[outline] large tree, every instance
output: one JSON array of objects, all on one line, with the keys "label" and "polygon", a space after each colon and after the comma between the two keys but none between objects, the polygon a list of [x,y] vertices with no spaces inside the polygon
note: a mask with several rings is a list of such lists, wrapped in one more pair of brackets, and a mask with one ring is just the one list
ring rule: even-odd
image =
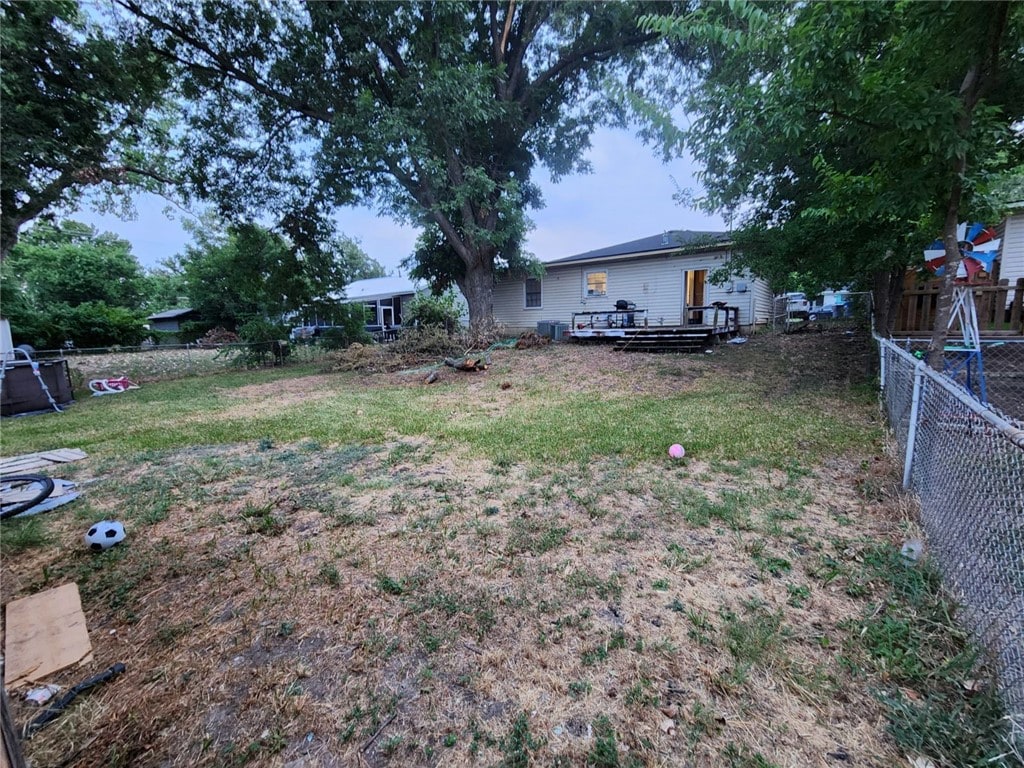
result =
[{"label": "large tree", "polygon": [[39,222],[27,230],[0,267],[0,304],[16,338],[46,348],[53,348],[71,339],[78,347],[116,344],[137,344],[143,336],[141,307],[144,300],[145,280],[142,268],[131,252],[131,244],[110,233],[101,233],[91,226],[72,221],[56,224]]},{"label": "large tree", "polygon": [[[254,216],[274,208],[281,217],[313,218],[352,201],[372,202],[397,219],[435,230],[452,255],[439,279],[457,282],[467,299],[472,323],[490,321],[495,269],[524,266],[520,247],[528,222],[524,211],[541,203],[530,176],[537,160],[557,175],[581,168],[590,133],[599,120],[623,118],[623,110],[608,98],[613,79],[640,90],[652,84],[647,68],[664,45],[637,28],[638,5],[627,3],[470,2],[332,3],[239,3],[227,0],[143,2],[115,0],[143,24],[163,55],[190,74],[184,90],[194,101],[186,152],[193,161],[191,179],[195,194],[215,198],[228,216]],[[669,71],[658,71],[655,85],[665,93],[674,81]]]},{"label": "large tree", "polygon": [[922,247],[941,231],[946,242],[947,280],[936,322],[932,364],[939,364],[953,278],[959,259],[955,227],[964,217],[990,215],[985,191],[994,173],[1020,163],[1024,146],[1018,124],[1024,114],[1024,64],[1020,44],[1024,30],[1024,6],[1018,3],[870,3],[751,4],[738,1],[679,17],[646,19],[646,26],[701,46],[705,65],[686,105],[695,118],[688,139],[698,159],[704,163],[708,205],[741,211],[747,233],[768,234],[767,257],[832,278],[842,274],[876,282],[880,299],[901,281],[906,265],[921,261]]},{"label": "large tree", "polygon": [[0,259],[5,258],[17,241],[21,227],[45,213],[70,205],[87,188],[101,186],[110,191],[128,186],[153,188],[167,180],[161,168],[167,157],[162,150],[167,125],[159,111],[168,76],[167,63],[153,54],[145,37],[123,36],[114,39],[84,17],[75,0],[35,0],[31,2],[2,1],[0,25],[0,91],[3,105],[0,114]]}]

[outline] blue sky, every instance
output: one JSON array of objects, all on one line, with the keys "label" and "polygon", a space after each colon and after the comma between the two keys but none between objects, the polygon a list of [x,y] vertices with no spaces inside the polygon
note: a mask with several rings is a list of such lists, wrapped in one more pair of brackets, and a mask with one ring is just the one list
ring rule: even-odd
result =
[{"label": "blue sky", "polygon": [[[529,213],[536,227],[527,236],[526,249],[544,261],[645,237],[670,229],[722,231],[727,228],[721,216],[711,216],[679,205],[672,199],[677,187],[698,189],[693,162],[685,158],[665,164],[627,130],[600,129],[594,134],[589,158],[594,173],[566,177],[554,185],[542,168],[535,171],[535,180],[540,184],[546,205],[543,209]],[[191,239],[179,223],[183,213],[175,209],[170,219],[164,212],[169,203],[159,197],[147,196],[135,200],[137,218],[127,221],[83,209],[72,217],[114,233],[131,242],[135,255],[144,267],[155,267],[162,260],[181,252]],[[358,240],[367,254],[382,264],[389,273],[396,274],[401,261],[411,253],[418,231],[399,225],[364,208],[351,208],[338,211],[339,231]]]}]

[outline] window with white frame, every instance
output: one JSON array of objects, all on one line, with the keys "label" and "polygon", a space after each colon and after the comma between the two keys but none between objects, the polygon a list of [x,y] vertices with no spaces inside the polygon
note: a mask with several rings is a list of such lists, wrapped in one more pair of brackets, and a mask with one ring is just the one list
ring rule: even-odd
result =
[{"label": "window with white frame", "polygon": [[590,297],[603,296],[607,295],[607,272],[603,271],[594,271],[585,273],[585,296]]},{"label": "window with white frame", "polygon": [[524,301],[525,308],[542,308],[542,284],[540,279],[532,278],[527,278],[524,283],[525,296]]}]

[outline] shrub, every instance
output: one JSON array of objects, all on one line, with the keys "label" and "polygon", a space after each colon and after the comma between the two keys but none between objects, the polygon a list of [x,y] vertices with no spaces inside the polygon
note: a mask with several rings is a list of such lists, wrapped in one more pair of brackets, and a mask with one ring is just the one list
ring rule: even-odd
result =
[{"label": "shrub", "polygon": [[365,307],[361,304],[346,304],[340,306],[335,312],[335,325],[325,329],[319,334],[321,346],[327,349],[335,350],[345,348],[354,343],[368,344],[372,341],[365,328],[366,318]]},{"label": "shrub", "polygon": [[47,345],[53,348],[62,345],[65,340],[72,340],[77,347],[84,348],[118,345],[125,346],[138,346],[148,333],[139,315],[133,311],[122,307],[114,307],[101,302],[87,302],[76,306],[56,305],[53,310],[53,317],[56,333],[46,339]]},{"label": "shrub", "polygon": [[282,339],[287,339],[287,335],[283,327],[262,318],[255,318],[242,325],[239,329],[239,336],[246,345],[234,362],[246,365],[263,365],[272,357],[275,364],[281,364],[290,352],[289,344]]},{"label": "shrub", "polygon": [[460,324],[461,313],[454,292],[450,291],[438,296],[426,294],[418,294],[403,307],[403,324],[408,327],[417,328],[443,328],[448,334],[453,333]]}]

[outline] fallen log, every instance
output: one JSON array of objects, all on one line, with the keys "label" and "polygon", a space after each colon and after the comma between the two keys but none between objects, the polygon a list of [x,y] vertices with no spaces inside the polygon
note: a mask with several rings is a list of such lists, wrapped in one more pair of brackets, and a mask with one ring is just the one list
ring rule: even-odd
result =
[{"label": "fallen log", "polygon": [[457,370],[468,371],[479,371],[486,370],[489,364],[489,359],[486,355],[481,357],[467,356],[460,358],[444,358],[444,364]]}]

